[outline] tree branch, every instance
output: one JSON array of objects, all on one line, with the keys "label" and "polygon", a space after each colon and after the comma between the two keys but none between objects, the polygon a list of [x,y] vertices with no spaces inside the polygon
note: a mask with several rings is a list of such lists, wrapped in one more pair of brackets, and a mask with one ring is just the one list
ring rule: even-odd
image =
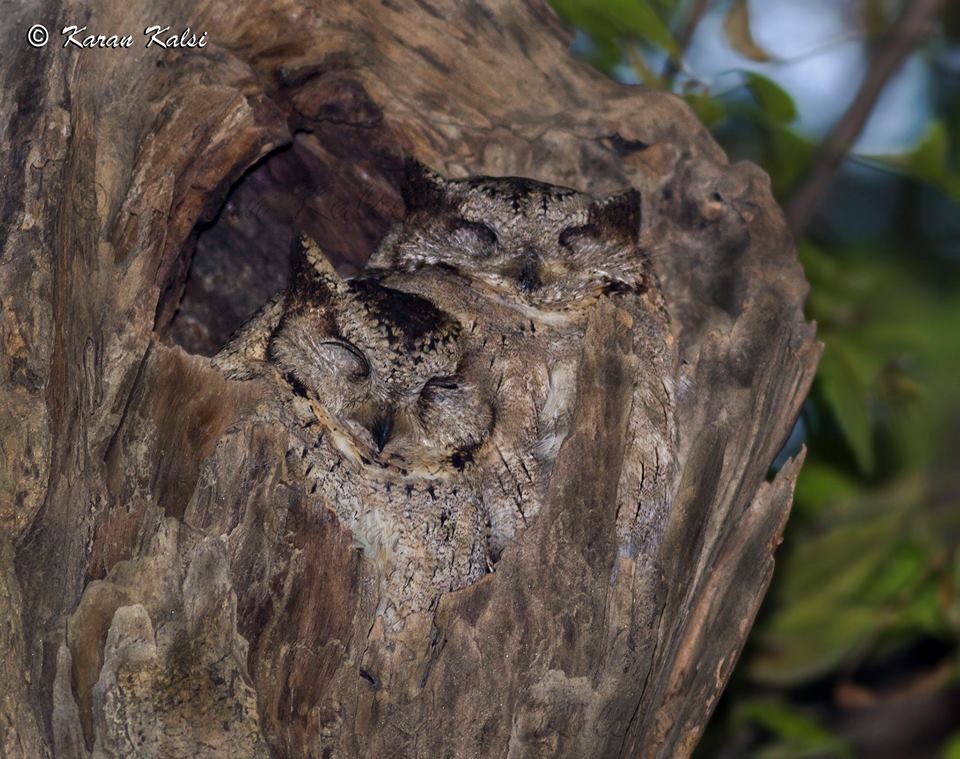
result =
[{"label": "tree branch", "polygon": [[662,77],[666,83],[672,84],[676,76],[681,69],[683,57],[692,40],[696,28],[711,4],[711,0],[696,0],[689,17],[677,36],[677,42],[680,55],[678,59],[668,57]]},{"label": "tree branch", "polygon": [[853,102],[825,139],[808,177],[794,195],[787,209],[787,220],[795,235],[801,234],[808,224],[831,183],[845,156],[861,132],[887,82],[932,28],[933,18],[941,6],[943,0],[915,0],[904,11],[893,27],[887,40],[874,57],[861,86]]}]

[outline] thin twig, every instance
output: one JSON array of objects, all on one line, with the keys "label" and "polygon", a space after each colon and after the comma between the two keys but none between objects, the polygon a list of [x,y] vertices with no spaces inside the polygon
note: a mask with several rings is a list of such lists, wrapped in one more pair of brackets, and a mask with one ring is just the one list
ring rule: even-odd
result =
[{"label": "thin twig", "polygon": [[904,11],[892,28],[886,41],[873,58],[863,82],[853,102],[824,140],[809,175],[794,195],[787,209],[787,221],[796,236],[805,229],[830,185],[845,156],[861,132],[887,82],[932,28],[933,20],[943,0],[914,0]]},{"label": "thin twig", "polygon": [[668,57],[663,73],[662,78],[668,85],[672,85],[673,81],[680,70],[682,58],[689,46],[696,28],[711,4],[711,0],[696,0],[687,21],[677,36],[678,58]]}]

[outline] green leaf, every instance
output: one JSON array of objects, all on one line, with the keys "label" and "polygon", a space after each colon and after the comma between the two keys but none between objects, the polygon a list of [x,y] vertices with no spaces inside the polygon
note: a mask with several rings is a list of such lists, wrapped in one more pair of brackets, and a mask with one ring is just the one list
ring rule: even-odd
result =
[{"label": "green leaf", "polygon": [[860,501],[843,510],[844,518],[800,535],[788,533],[782,559],[778,559],[778,580],[774,587],[773,610],[764,616],[754,633],[755,652],[748,666],[751,677],[759,682],[778,685],[793,685],[824,675],[870,641],[873,633],[888,623],[905,602],[899,595],[904,587],[916,582],[920,571],[907,558],[888,575],[883,572],[890,556],[896,554],[906,520],[904,497],[915,495],[911,489],[893,497],[863,496]]},{"label": "green leaf", "polygon": [[675,10],[680,4],[680,0],[652,0],[656,6],[664,11],[671,12]]},{"label": "green leaf", "polygon": [[834,599],[814,599],[798,606],[789,615],[754,630],[751,643],[755,647],[744,672],[755,682],[772,687],[791,687],[809,682],[825,675],[838,667],[865,644],[886,619],[883,610],[870,607],[844,605]]},{"label": "green leaf", "polygon": [[587,60],[594,66],[599,69],[608,73],[612,72],[613,68],[621,62],[623,58],[623,52],[617,41],[608,36],[596,37],[591,36],[591,41],[593,45],[591,52],[586,56]]},{"label": "green leaf", "polygon": [[786,198],[792,190],[807,173],[816,152],[816,146],[790,129],[772,119],[765,119],[761,125],[766,129],[765,152],[763,163],[770,172],[775,194],[779,198]]},{"label": "green leaf", "polygon": [[859,492],[860,485],[850,473],[832,465],[814,460],[810,460],[804,465],[797,482],[795,494],[796,502],[808,513],[817,513],[830,507],[838,502],[852,498]]},{"label": "green leaf", "polygon": [[[896,504],[870,503],[870,507],[854,517],[832,525],[822,534],[808,535],[802,544],[793,546],[784,563],[790,574],[779,589],[786,596],[802,601],[812,598],[841,601],[860,594],[889,555],[897,540],[904,517],[897,510]],[[784,610],[785,615],[791,613],[790,608]]]},{"label": "green leaf", "polygon": [[724,30],[729,43],[737,52],[751,60],[758,62],[769,62],[774,58],[765,50],[757,44],[752,34],[748,4],[748,0],[734,0],[727,13],[724,23]]},{"label": "green leaf", "polygon": [[942,755],[943,759],[960,759],[960,731],[949,738],[943,749]]},{"label": "green leaf", "polygon": [[686,102],[690,105],[700,120],[706,127],[711,128],[724,120],[727,116],[727,109],[723,102],[707,93],[685,93],[683,97]]},{"label": "green leaf", "polygon": [[907,157],[906,165],[911,174],[923,180],[936,183],[942,181],[947,172],[948,139],[945,125],[940,121],[935,121],[929,127],[927,133],[917,147]]},{"label": "green leaf", "polygon": [[559,15],[588,34],[601,48],[616,40],[628,40],[649,43],[665,50],[674,57],[679,56],[679,47],[668,27],[647,0],[552,0],[552,5]]},{"label": "green leaf", "polygon": [[819,387],[856,459],[861,471],[868,474],[873,472],[875,463],[871,409],[872,387],[876,369],[870,366],[869,360],[852,344],[836,336],[826,344],[818,375]]},{"label": "green leaf", "polygon": [[771,79],[754,72],[745,72],[745,85],[754,97],[765,116],[780,124],[792,122],[797,116],[797,111],[793,100],[787,92]]},{"label": "green leaf", "polygon": [[916,545],[904,543],[895,547],[865,585],[864,590],[857,595],[866,603],[889,604],[901,600],[908,591],[915,590],[927,574],[929,556]]},{"label": "green leaf", "polygon": [[619,17],[625,31],[640,41],[651,43],[663,49],[675,57],[680,53],[678,45],[669,29],[652,7],[643,0],[634,0],[627,2],[616,0],[609,4],[618,6],[621,10]]},{"label": "green leaf", "polygon": [[936,186],[955,199],[960,199],[960,173],[950,170],[950,139],[947,126],[942,120],[935,120],[929,126],[927,132],[915,149],[904,155],[877,156],[875,160],[893,167],[918,180]]},{"label": "green leaf", "polygon": [[956,551],[953,556],[951,571],[947,581],[952,589],[952,592],[946,600],[945,609],[945,615],[949,623],[955,630],[960,629],[960,551]]},{"label": "green leaf", "polygon": [[754,700],[744,702],[739,706],[736,716],[738,720],[756,724],[776,736],[784,746],[782,750],[775,752],[776,756],[784,757],[788,756],[795,757],[819,755],[829,752],[829,756],[844,757],[852,756],[851,750],[839,736],[826,729],[797,709],[779,702]]},{"label": "green leaf", "polygon": [[942,603],[941,589],[935,576],[913,593],[907,604],[900,612],[895,622],[898,627],[910,633],[924,633],[931,636],[942,636],[949,635],[949,621]]}]

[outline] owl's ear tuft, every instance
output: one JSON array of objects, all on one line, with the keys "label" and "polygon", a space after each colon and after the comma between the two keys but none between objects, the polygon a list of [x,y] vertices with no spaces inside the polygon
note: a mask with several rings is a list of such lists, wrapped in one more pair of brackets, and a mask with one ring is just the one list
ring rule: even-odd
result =
[{"label": "owl's ear tuft", "polygon": [[439,174],[412,157],[408,157],[404,164],[404,175],[401,190],[402,196],[408,213],[422,208],[435,207],[441,205],[448,193],[450,182]]},{"label": "owl's ear tuft", "polygon": [[608,232],[613,232],[619,234],[632,242],[636,242],[639,237],[641,218],[641,193],[635,189],[631,189],[607,197],[594,202],[590,207],[589,214],[590,223]]},{"label": "owl's ear tuft", "polygon": [[346,285],[322,250],[317,242],[305,234],[301,234],[294,242],[293,258],[294,262],[294,276],[293,280],[296,287],[307,290],[325,292],[331,294],[340,293],[346,291]]}]

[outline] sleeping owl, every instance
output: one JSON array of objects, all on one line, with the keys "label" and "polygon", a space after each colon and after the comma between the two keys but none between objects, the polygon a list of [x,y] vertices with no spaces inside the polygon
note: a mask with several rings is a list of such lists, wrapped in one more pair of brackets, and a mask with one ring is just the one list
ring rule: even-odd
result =
[{"label": "sleeping owl", "polygon": [[448,180],[413,164],[407,178],[408,217],[387,236],[365,270],[354,279],[341,280],[315,242],[300,240],[293,283],[235,335],[214,360],[230,378],[263,381],[270,391],[259,413],[289,430],[288,458],[317,507],[332,510],[379,569],[382,612],[388,623],[400,624],[406,614],[428,608],[438,593],[464,587],[492,569],[518,532],[538,513],[558,451],[571,424],[578,366],[590,303],[601,297],[613,298],[641,314],[637,301],[648,289],[649,274],[637,244],[640,220],[640,195],[633,190],[599,201],[576,191],[517,178]]},{"label": "sleeping owl", "polygon": [[518,301],[546,308],[563,308],[604,292],[645,289],[649,272],[637,245],[641,219],[640,193],[632,189],[598,200],[574,190],[518,177],[448,180],[416,162],[407,162],[404,198],[409,212],[406,222],[390,232],[368,264],[368,271],[411,269],[434,265],[449,266],[489,284]]}]

